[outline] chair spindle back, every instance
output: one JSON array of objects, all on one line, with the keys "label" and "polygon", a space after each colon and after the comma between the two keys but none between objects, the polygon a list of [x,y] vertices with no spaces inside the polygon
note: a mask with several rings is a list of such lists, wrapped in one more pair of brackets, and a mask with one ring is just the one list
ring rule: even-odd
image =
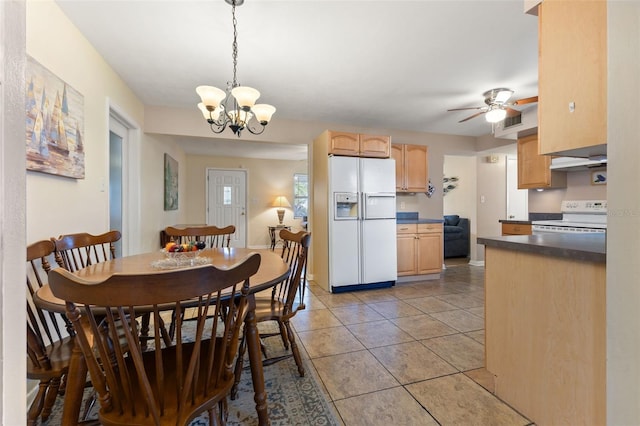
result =
[{"label": "chair spindle back", "polygon": [[[53,294],[67,302],[67,314],[78,331],[77,338],[87,363],[92,381],[98,393],[101,406],[99,416],[102,424],[186,424],[204,411],[214,412],[217,404],[219,408],[218,419],[226,415],[226,397],[233,383],[234,375],[232,365],[237,349],[240,329],[249,308],[249,277],[257,272],[260,262],[260,254],[253,254],[244,261],[226,270],[218,269],[212,265],[140,275],[128,275],[114,274],[104,281],[89,283],[62,269],[53,270],[49,277]],[[160,337],[161,312],[174,308],[178,313],[187,308],[194,308],[199,314],[192,333],[182,329],[181,315],[177,315],[178,324],[175,345],[165,346]],[[142,311],[150,311],[154,330],[156,350],[144,351],[137,337],[139,327],[135,317]],[[120,347],[111,342],[126,338],[127,356]],[[215,310],[216,314],[207,322],[207,310]],[[113,363],[102,363],[99,359],[113,359]]]}]

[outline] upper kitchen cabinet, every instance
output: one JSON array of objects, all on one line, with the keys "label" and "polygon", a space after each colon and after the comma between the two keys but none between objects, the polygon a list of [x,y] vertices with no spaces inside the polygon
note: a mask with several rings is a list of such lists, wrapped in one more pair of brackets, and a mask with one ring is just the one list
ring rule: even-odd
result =
[{"label": "upper kitchen cabinet", "polygon": [[566,172],[554,171],[550,170],[551,161],[552,157],[548,155],[542,155],[538,154],[538,134],[528,136],[518,139],[517,146],[518,170],[518,189],[533,189],[566,187]]},{"label": "upper kitchen cabinet", "polygon": [[428,188],[428,163],[427,146],[419,145],[391,144],[391,156],[396,162],[396,192],[426,192]]},{"label": "upper kitchen cabinet", "polygon": [[538,13],[539,19],[539,112],[538,130],[541,154],[560,154],[568,156],[588,157],[606,154],[607,119],[607,4],[605,0],[587,1],[545,0],[539,5]]},{"label": "upper kitchen cabinet", "polygon": [[344,156],[353,156],[379,158],[388,158],[390,155],[390,136],[368,135],[353,133],[327,131],[328,144],[329,154]]}]

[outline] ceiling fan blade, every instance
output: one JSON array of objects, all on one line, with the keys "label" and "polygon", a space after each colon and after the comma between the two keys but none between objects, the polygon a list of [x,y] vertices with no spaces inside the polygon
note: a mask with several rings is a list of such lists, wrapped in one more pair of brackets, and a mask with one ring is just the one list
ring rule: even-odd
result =
[{"label": "ceiling fan blade", "polygon": [[478,116],[486,113],[486,111],[482,111],[468,117],[464,119],[459,121],[459,123],[461,123],[469,120]]},{"label": "ceiling fan blade", "polygon": [[446,110],[449,111],[453,111],[470,110],[476,110],[486,108],[486,106],[478,106],[480,107],[476,107],[458,108]]},{"label": "ceiling fan blade", "polygon": [[538,102],[538,96],[532,96],[534,97],[525,98],[514,101],[513,105],[521,105]]}]

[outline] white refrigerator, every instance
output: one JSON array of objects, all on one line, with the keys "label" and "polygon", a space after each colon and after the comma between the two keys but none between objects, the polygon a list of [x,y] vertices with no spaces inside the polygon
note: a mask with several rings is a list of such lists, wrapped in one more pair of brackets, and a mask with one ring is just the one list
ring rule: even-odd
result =
[{"label": "white refrigerator", "polygon": [[395,160],[351,157],[331,156],[329,160],[329,204],[330,208],[329,229],[329,287],[332,292],[339,292],[369,288],[387,287],[395,284],[397,276],[396,225]]}]

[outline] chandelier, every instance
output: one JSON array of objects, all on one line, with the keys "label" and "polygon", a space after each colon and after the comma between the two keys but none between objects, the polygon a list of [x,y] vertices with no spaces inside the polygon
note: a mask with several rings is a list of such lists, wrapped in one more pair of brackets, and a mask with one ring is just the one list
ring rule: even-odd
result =
[{"label": "chandelier", "polygon": [[195,89],[202,101],[198,106],[211,129],[215,133],[220,133],[228,127],[239,137],[242,130],[246,129],[253,134],[261,134],[277,109],[269,104],[254,104],[260,95],[259,91],[253,88],[239,85],[237,81],[237,57],[238,53],[237,36],[237,22],[235,14],[236,6],[241,6],[245,0],[225,0],[232,8],[233,38],[232,48],[233,70],[233,82],[227,82],[226,92],[216,87],[210,86],[199,86]]}]

